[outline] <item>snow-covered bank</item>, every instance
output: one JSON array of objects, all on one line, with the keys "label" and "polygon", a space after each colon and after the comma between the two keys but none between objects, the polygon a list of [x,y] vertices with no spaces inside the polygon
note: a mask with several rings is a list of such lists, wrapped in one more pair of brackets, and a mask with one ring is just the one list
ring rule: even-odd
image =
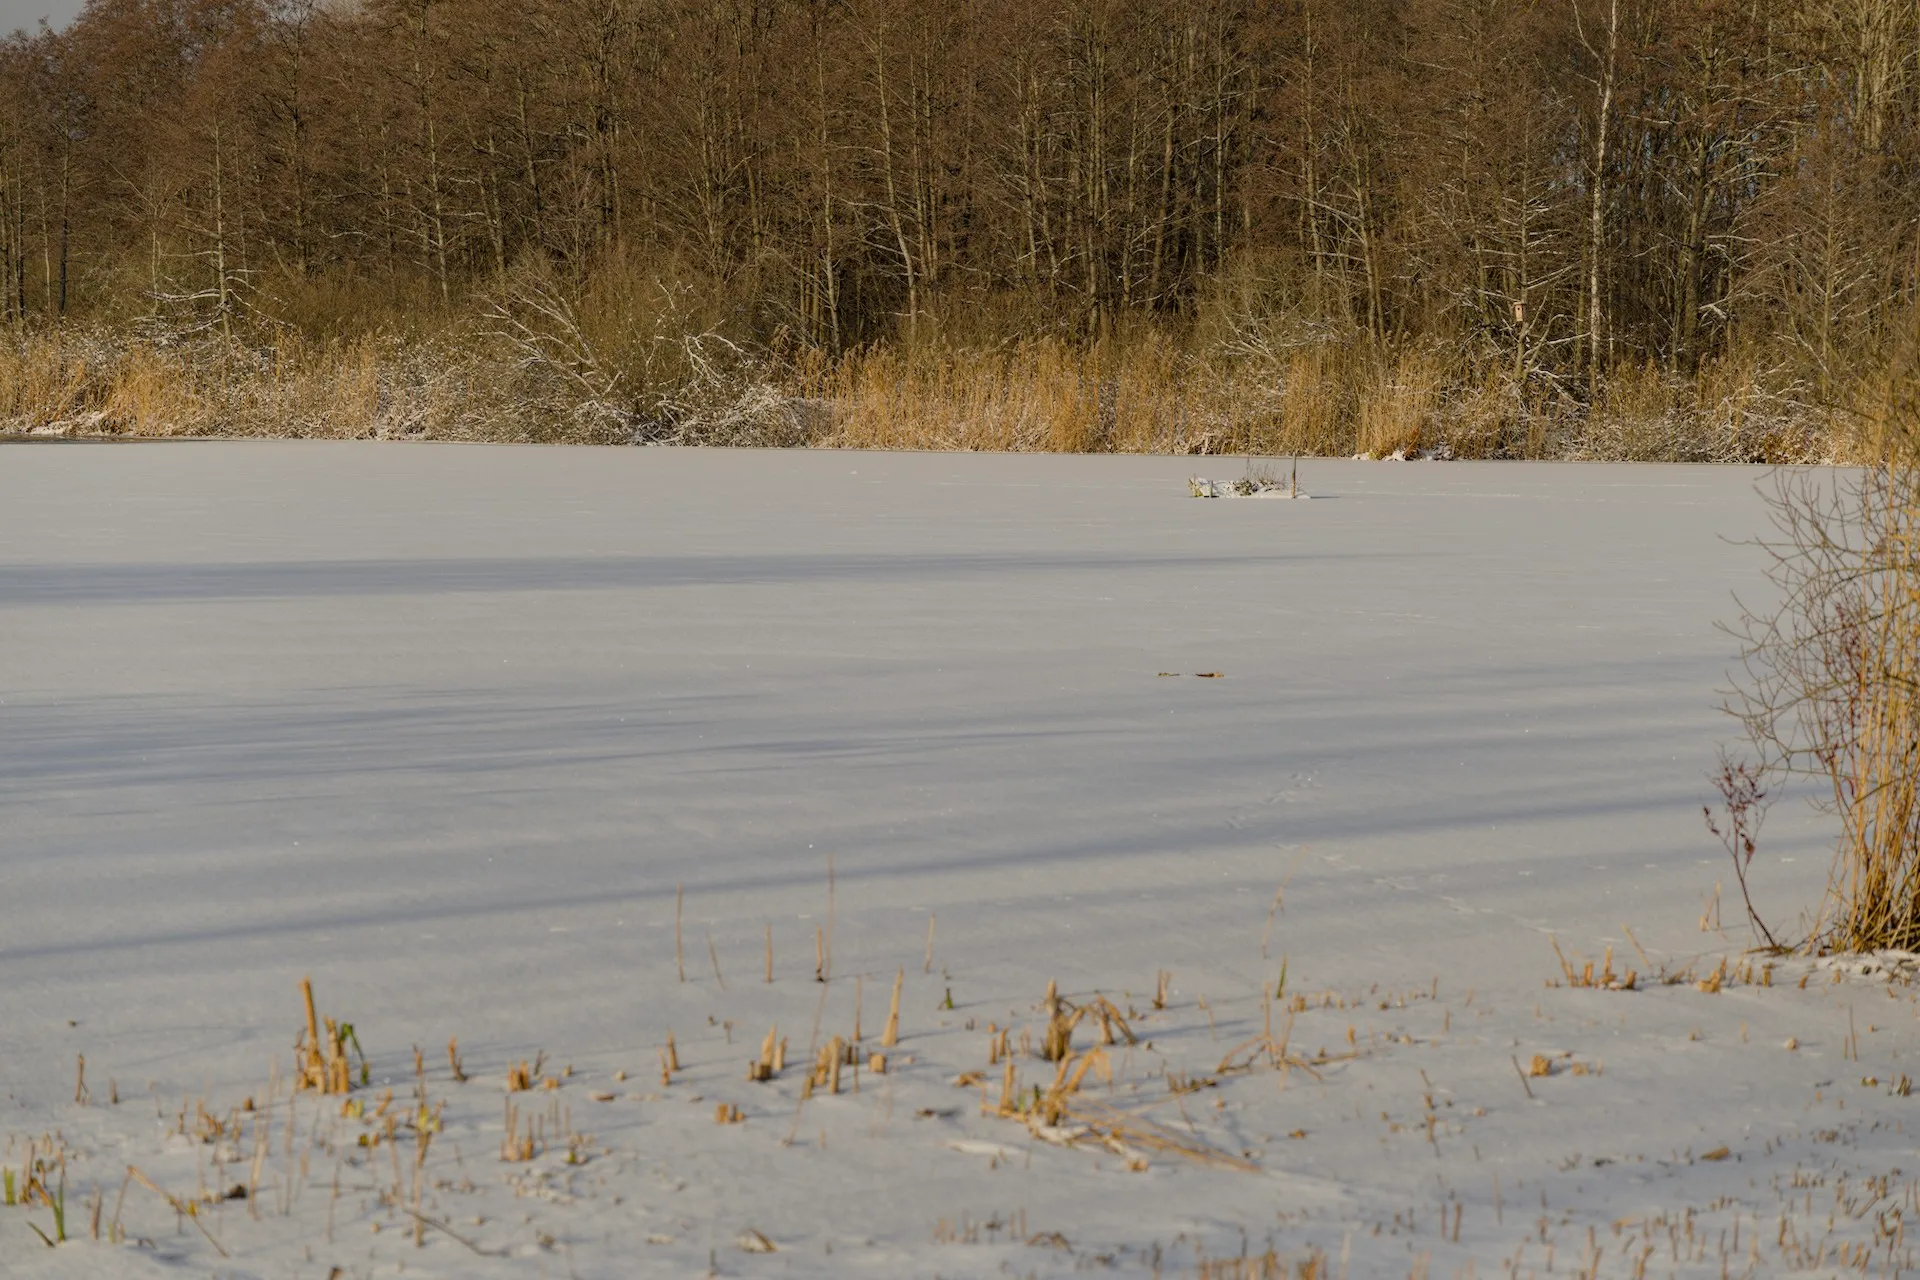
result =
[{"label": "snow-covered bank", "polygon": [[[1193,502],[1189,459],[567,450],[215,443],[0,448],[0,639],[7,651],[0,718],[0,1144],[59,1131],[70,1154],[68,1234],[90,1236],[83,1198],[101,1186],[109,1225],[129,1162],[176,1197],[254,1178],[256,1129],[202,1143],[174,1133],[251,1096],[273,1135],[255,1199],[205,1209],[211,1241],[136,1182],[122,1224],[152,1247],[39,1244],[48,1211],[0,1208],[0,1266],[27,1274],[345,1274],[797,1274],[1062,1274],[1106,1257],[1118,1273],[1182,1273],[1207,1253],[1347,1254],[1352,1275],[1478,1269],[1573,1270],[1598,1250],[1602,1275],[1651,1274],[1778,1268],[1875,1174],[1910,1197],[1912,1099],[1893,1092],[1920,1040],[1904,986],[1780,970],[1769,987],[1566,990],[1551,945],[1649,977],[1743,945],[1731,905],[1724,936],[1698,928],[1724,856],[1701,826],[1733,591],[1759,591],[1757,471],[1660,467],[1303,463],[1313,503]],[[1038,1145],[1021,1123],[980,1112],[1001,1097],[987,1024],[1039,1039],[1046,982],[1135,1011],[1139,1045],[1111,1047],[1112,1098],[1259,1169]],[[423,1173],[424,1248],[414,1247],[411,1172],[337,1102],[268,1103],[269,1060],[289,1070],[302,974],[367,1047],[370,1114],[388,1087],[410,1109],[418,1044],[444,1121]],[[799,1104],[807,1042],[880,1030],[903,967],[902,1035],[885,1074]],[[1761,888],[1780,912],[1815,889],[1825,865],[1817,824],[1783,805],[1765,834]],[[507,1066],[544,1050],[558,1088],[518,1096],[550,1140],[532,1164],[500,1161]],[[1222,1057],[1260,1031],[1284,960],[1288,990],[1270,1024],[1311,1067],[1220,1075]],[[744,1068],[774,1023],[792,1046],[779,1080],[748,1084]],[[1830,1240],[1871,1241],[1892,1201],[1877,1199]],[[813,981],[833,859],[831,983]],[[656,1056],[672,1030],[683,1069],[663,1087]],[[85,1054],[93,1106],[73,1105],[75,1055]],[[1050,1083],[1053,1064],[1018,1057],[1021,1085]],[[458,1036],[469,1083],[448,1079],[448,1037]]]}]

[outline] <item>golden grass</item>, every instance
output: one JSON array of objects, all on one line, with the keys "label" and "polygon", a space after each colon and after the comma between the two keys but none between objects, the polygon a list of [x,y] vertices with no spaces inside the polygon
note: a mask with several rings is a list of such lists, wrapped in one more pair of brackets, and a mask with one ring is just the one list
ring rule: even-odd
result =
[{"label": "golden grass", "polygon": [[570,413],[565,402],[478,347],[453,341],[408,341],[370,336],[313,343],[286,334],[262,349],[205,338],[173,343],[102,333],[75,335],[53,333],[0,342],[0,431],[144,437],[428,438],[458,440],[551,440],[602,444],[617,438],[605,425]]},{"label": "golden grass", "polygon": [[1516,387],[1507,369],[1425,349],[1385,351],[1359,341],[1319,341],[1276,351],[1208,348],[1152,332],[1086,344],[1049,336],[975,347],[899,343],[862,349],[835,361],[813,358],[795,369],[796,392],[814,413],[814,445],[851,448],[1261,455],[1498,457],[1786,463],[1837,461],[1853,449],[1836,426],[1758,359],[1742,354],[1721,359],[1687,379],[1649,366],[1624,368],[1604,382],[1600,401],[1588,410],[1537,382]]},{"label": "golden grass", "polygon": [[1445,373],[1437,360],[1421,353],[1407,353],[1379,372],[1360,393],[1357,421],[1357,451],[1370,457],[1409,456],[1436,442],[1437,424]]},{"label": "golden grass", "polygon": [[[1090,343],[1058,336],[900,340],[829,357],[814,350],[777,357],[736,344],[673,310],[630,316],[600,295],[568,300],[547,284],[530,296],[567,331],[550,334],[503,302],[499,315],[442,319],[430,330],[347,332],[331,324],[319,338],[279,325],[244,341],[203,334],[153,338],[122,330],[27,332],[0,341],[0,431],[79,435],[382,438],[608,443],[636,441],[939,450],[1351,456],[1556,457],[1603,460],[1822,462],[1859,457],[1863,447],[1839,417],[1814,408],[1756,354],[1736,350],[1685,378],[1649,365],[1616,370],[1590,408],[1569,401],[1539,379],[1516,387],[1506,366],[1436,349],[1385,350],[1360,337],[1321,338],[1282,348],[1217,341],[1143,325]],[[1855,396],[1877,394],[1865,374]]]}]

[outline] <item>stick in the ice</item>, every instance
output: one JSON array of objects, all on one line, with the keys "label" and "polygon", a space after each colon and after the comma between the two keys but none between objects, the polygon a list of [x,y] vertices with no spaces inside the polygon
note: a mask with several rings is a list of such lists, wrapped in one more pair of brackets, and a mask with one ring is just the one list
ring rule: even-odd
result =
[{"label": "stick in the ice", "polygon": [[1644,965],[1651,971],[1656,967],[1629,927],[1623,923],[1622,927],[1623,931],[1640,956]]},{"label": "stick in the ice", "polygon": [[108,1228],[108,1237],[111,1242],[118,1243],[123,1237],[121,1222],[127,1190],[133,1179],[130,1167],[129,1175],[124,1179],[116,1199],[115,1212]]},{"label": "stick in the ice", "polygon": [[828,900],[828,910],[821,970],[821,981],[830,981],[831,971],[833,937],[836,914],[836,898],[834,864],[830,853],[827,857]]},{"label": "stick in the ice", "polygon": [[719,966],[717,956],[717,951],[709,932],[706,937],[707,947],[709,951],[711,963],[719,986],[723,991],[727,988]]},{"label": "stick in the ice", "polygon": [[936,917],[936,913],[929,912],[929,923],[923,972],[930,974],[933,956]]},{"label": "stick in the ice", "polygon": [[1517,1056],[1510,1055],[1510,1059],[1527,1095],[1530,1100],[1534,1098],[1525,1071],[1518,1062]]},{"label": "stick in the ice", "polygon": [[212,1234],[201,1219],[194,1206],[170,1194],[156,1184],[134,1166],[128,1165],[129,1177],[165,1199],[180,1217],[191,1219],[209,1242],[223,1258],[230,1257],[229,1253]]},{"label": "stick in the ice", "polygon": [[684,891],[684,884],[676,887],[675,934],[676,960],[678,979],[681,983],[685,983],[684,965],[682,945],[682,910]]},{"label": "stick in the ice", "polygon": [[425,1216],[415,1209],[411,1209],[404,1205],[395,1205],[403,1212],[414,1218],[421,1228],[431,1227],[445,1234],[477,1255],[487,1257],[503,1257],[510,1256],[507,1252],[482,1249],[471,1241],[452,1230],[445,1224]]}]

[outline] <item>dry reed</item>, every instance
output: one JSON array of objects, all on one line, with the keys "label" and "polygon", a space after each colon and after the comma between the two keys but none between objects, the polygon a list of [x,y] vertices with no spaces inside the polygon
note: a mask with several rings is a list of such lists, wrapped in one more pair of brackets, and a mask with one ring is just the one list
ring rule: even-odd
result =
[{"label": "dry reed", "polygon": [[[345,1094],[354,1088],[346,1048],[350,1040],[357,1045],[352,1026],[327,1017],[323,1022],[317,1015],[310,978],[302,978],[301,988],[305,1017],[304,1033],[296,1046],[295,1088],[299,1090],[312,1090],[325,1094]],[[363,1058],[362,1075],[366,1071]]]},{"label": "dry reed", "polygon": [[1324,335],[1284,344],[1146,328],[1089,342],[1048,335],[964,342],[898,340],[830,357],[807,350],[779,358],[723,338],[692,313],[643,306],[609,285],[581,297],[562,296],[551,279],[518,281],[489,313],[424,333],[340,332],[314,338],[277,324],[247,338],[110,329],[17,332],[0,340],[0,432],[144,436],[245,436],[623,443],[769,444],[859,448],[1201,454],[1546,457],[1634,460],[1777,462],[1828,461],[1858,454],[1852,435],[1801,386],[1755,353],[1737,349],[1686,377],[1649,366],[1614,370],[1590,406],[1466,350],[1386,349],[1351,335]]},{"label": "dry reed", "polygon": [[897,972],[891,995],[888,1014],[881,1042],[883,1048],[892,1048],[898,1044],[900,1002],[904,978],[904,970],[902,966]]},{"label": "dry reed", "polygon": [[1740,631],[1747,644],[1744,678],[1730,706],[1740,717],[1757,760],[1723,767],[1723,796],[1729,811],[1729,844],[1743,888],[1770,776],[1804,774],[1820,781],[1823,807],[1838,821],[1839,833],[1828,886],[1805,937],[1812,949],[1850,952],[1920,947],[1920,693],[1920,431],[1920,334],[1891,364],[1877,394],[1855,416],[1874,464],[1851,476],[1784,476],[1772,497],[1777,538],[1767,546],[1781,602],[1768,614],[1747,613]]}]

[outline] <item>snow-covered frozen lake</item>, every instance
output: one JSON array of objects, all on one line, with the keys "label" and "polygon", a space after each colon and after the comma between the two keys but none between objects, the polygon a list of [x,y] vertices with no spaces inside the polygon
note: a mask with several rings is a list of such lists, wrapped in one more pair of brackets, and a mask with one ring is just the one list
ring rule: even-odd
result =
[{"label": "snow-covered frozen lake", "polygon": [[[124,1201],[125,1242],[41,1244],[46,1209],[0,1208],[0,1270],[32,1275],[669,1275],[1192,1274],[1196,1252],[1347,1256],[1354,1276],[1599,1265],[1602,1276],[1784,1269],[1786,1236],[1906,1256],[1871,1215],[1835,1214],[1835,1179],[1917,1167],[1893,1082],[1920,1042],[1908,993],[1869,981],[1601,992],[1546,988],[1568,956],[1704,972],[1749,941],[1732,897],[1720,933],[1699,927],[1726,861],[1700,820],[1718,742],[1734,592],[1763,596],[1761,471],[1647,466],[1305,462],[1306,502],[1193,501],[1185,477],[1236,478],[1237,459],[675,451],[237,442],[0,448],[0,1166],[18,1166],[26,1139],[60,1130],[74,1202],[101,1186],[110,1223],[129,1162],[174,1196],[256,1179],[255,1200],[205,1206],[203,1235],[137,1182]],[[980,1105],[1000,1098],[987,1024],[1033,1031],[1047,982],[1136,1011],[1140,1045],[1110,1049],[1114,1092],[1256,1171],[1158,1154],[1138,1173],[1110,1150],[1050,1146]],[[304,974],[366,1046],[373,1098],[414,1090],[414,1045],[447,1112],[418,1211],[434,1223],[418,1249],[384,1154],[342,1136],[365,1126],[303,1096],[288,1139],[194,1142],[174,1131],[250,1096],[279,1125]],[[861,1091],[800,1101],[800,1068],[767,1085],[743,1080],[770,1023],[795,1044],[879,1028],[903,966],[902,1042]],[[579,1164],[501,1162],[503,1072],[542,1050],[559,1087],[525,1106],[584,1136]],[[1786,917],[1817,892],[1826,860],[1818,821],[1782,805],[1762,843],[1764,901]],[[1284,958],[1293,1047],[1318,1067],[1220,1074],[1219,1058],[1259,1030]],[[814,981],[833,865],[830,983]],[[662,1087],[657,1055],[671,1029],[684,1070]],[[1053,1064],[1021,1058],[1022,1085],[1052,1081]],[[473,1081],[446,1078],[451,1035]],[[1175,1096],[1166,1073],[1218,1082]],[[82,1053],[92,1105],[71,1101]],[[1538,1052],[1554,1074],[1518,1078]],[[750,1228],[778,1251],[739,1249]]]}]

